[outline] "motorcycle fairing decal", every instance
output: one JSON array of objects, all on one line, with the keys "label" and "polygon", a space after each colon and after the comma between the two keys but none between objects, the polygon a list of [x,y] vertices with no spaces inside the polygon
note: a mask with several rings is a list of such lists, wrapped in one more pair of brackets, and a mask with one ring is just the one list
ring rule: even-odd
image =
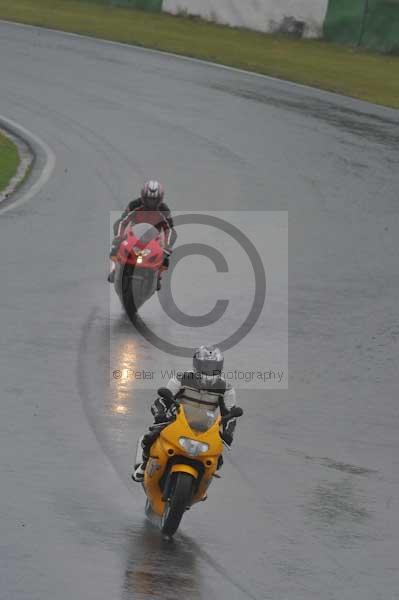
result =
[{"label": "motorcycle fairing decal", "polygon": [[161,469],[161,465],[160,464],[156,459],[152,458],[150,458],[149,461],[147,468],[147,470],[149,477],[153,477],[156,472]]}]

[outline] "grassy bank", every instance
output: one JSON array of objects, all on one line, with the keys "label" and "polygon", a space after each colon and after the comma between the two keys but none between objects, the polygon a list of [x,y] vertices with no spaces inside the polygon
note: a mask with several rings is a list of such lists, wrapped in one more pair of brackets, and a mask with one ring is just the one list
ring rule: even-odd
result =
[{"label": "grassy bank", "polygon": [[291,39],[287,37],[266,35],[246,30],[235,29],[207,23],[200,20],[145,12],[107,6],[104,2],[68,0],[0,0],[0,18],[75,32],[92,36],[164,50],[234,66],[336,92],[392,107],[399,108],[399,57],[378,55],[320,41]]},{"label": "grassy bank", "polygon": [[9,182],[16,173],[19,163],[19,155],[16,146],[11,140],[0,133],[0,191],[4,190],[7,186]]}]

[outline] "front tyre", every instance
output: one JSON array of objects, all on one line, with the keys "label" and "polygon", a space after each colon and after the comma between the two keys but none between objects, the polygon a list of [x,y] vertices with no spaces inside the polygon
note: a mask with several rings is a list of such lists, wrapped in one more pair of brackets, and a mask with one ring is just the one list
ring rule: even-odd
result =
[{"label": "front tyre", "polygon": [[173,492],[170,499],[166,502],[164,512],[161,523],[161,530],[163,534],[170,537],[174,535],[178,528],[185,511],[191,502],[193,490],[194,478],[188,473],[181,472],[177,474]]}]

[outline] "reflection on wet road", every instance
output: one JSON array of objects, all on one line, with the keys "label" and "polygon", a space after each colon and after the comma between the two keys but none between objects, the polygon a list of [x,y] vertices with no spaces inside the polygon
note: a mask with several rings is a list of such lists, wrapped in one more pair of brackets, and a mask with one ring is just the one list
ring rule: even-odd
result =
[{"label": "reflection on wet road", "polygon": [[189,544],[180,539],[177,543],[163,540],[157,529],[148,522],[144,521],[141,530],[132,532],[129,536],[129,545],[128,560],[126,568],[126,577],[123,588],[122,600],[130,600],[135,597],[139,600],[145,600],[149,598],[171,600],[183,600],[190,598],[197,600],[204,597],[201,591],[201,583],[202,577],[198,567],[198,559]]}]

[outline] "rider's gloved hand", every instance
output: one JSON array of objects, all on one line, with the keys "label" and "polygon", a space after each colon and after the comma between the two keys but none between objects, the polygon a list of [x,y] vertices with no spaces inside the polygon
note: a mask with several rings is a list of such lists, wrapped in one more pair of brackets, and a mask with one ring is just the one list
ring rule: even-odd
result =
[{"label": "rider's gloved hand", "polygon": [[157,414],[154,419],[154,423],[157,424],[161,423],[165,423],[168,419],[166,412],[162,412]]}]

